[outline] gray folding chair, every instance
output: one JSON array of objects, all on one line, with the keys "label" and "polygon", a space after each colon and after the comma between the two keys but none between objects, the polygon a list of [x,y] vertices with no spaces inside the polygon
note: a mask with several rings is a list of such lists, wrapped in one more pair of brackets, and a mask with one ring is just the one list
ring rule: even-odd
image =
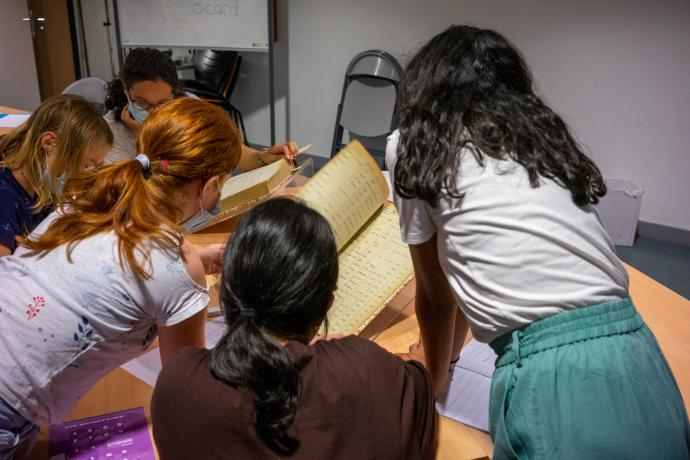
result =
[{"label": "gray folding chair", "polygon": [[350,141],[357,138],[372,155],[382,169],[385,167],[385,152],[386,138],[393,130],[398,82],[401,78],[402,70],[396,59],[386,52],[379,50],[369,50],[356,55],[349,64],[346,73],[336,119],[331,153],[331,157]]},{"label": "gray folding chair", "polygon": [[96,77],[86,77],[72,83],[62,91],[62,94],[69,94],[82,96],[103,112],[106,95],[106,89],[107,83],[103,79]]}]

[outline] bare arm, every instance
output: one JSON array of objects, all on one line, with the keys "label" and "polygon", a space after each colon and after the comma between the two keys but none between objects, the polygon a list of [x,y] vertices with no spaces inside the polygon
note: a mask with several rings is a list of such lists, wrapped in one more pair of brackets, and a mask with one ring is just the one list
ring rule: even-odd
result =
[{"label": "bare arm", "polygon": [[12,254],[12,253],[11,249],[7,246],[1,243],[0,244],[0,256],[7,256]]},{"label": "bare arm", "polygon": [[[295,142],[289,142],[285,144],[279,144],[271,147],[266,152],[262,153],[257,150],[242,144],[240,157],[237,165],[237,169],[246,172],[266,165],[266,163],[272,163],[282,158],[292,161],[297,156],[298,152],[297,146]],[[261,159],[259,156],[261,154]]]},{"label": "bare arm", "polygon": [[159,328],[160,355],[162,364],[165,365],[177,352],[181,348],[185,346],[190,346],[202,348],[205,346],[205,325],[207,318],[207,309],[205,308],[193,316],[179,323],[172,326]]},{"label": "bare arm", "polygon": [[457,303],[446,278],[438,261],[437,242],[437,236],[435,235],[428,241],[418,245],[410,245],[410,249],[416,278],[416,289],[415,308],[420,330],[421,341],[423,346],[425,363],[430,373],[435,394],[438,395],[443,392],[447,382],[450,360],[456,358],[464,342],[467,331],[467,323],[463,314],[459,311]]},{"label": "bare arm", "polygon": [[[160,327],[158,331],[159,337],[161,362],[164,364],[172,358],[180,348],[186,346],[200,347],[205,347],[205,325],[207,318],[207,309],[203,308],[202,310],[192,316],[181,322],[172,326],[164,327]],[[183,261],[185,268],[192,279],[195,283],[201,286],[206,285],[204,266],[198,253],[194,250],[189,242],[185,240],[181,247]]]}]

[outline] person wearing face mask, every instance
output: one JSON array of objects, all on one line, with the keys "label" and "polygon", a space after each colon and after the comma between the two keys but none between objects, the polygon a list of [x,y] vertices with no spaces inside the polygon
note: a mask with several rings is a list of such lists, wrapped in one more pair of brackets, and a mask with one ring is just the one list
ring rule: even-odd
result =
[{"label": "person wearing face mask", "polygon": [[[175,66],[168,53],[152,48],[133,48],[127,56],[120,76],[109,84],[105,104],[107,112],[104,117],[114,134],[114,145],[104,161],[109,164],[118,161],[133,159],[137,155],[136,139],[142,124],[152,110],[164,103],[179,97],[184,97]],[[289,142],[273,146],[265,150],[259,151],[242,144],[240,156],[237,167],[240,171],[248,171],[271,163],[283,158],[293,160],[298,154],[297,143]]]},{"label": "person wearing face mask", "polygon": [[26,122],[0,140],[0,256],[10,255],[17,246],[16,237],[25,235],[34,229],[62,198],[62,188],[66,179],[100,164],[113,142],[112,133],[95,108],[81,97],[72,95],[60,95],[47,100],[39,106]]},{"label": "person wearing face mask", "polygon": [[[215,180],[210,182],[201,191],[203,197],[200,195],[198,199],[199,210],[187,220],[181,224],[186,233],[192,233],[204,225],[209,220],[220,213],[220,198],[222,187],[220,178],[215,178]],[[227,178],[226,175],[223,179]]]},{"label": "person wearing face mask", "polygon": [[12,256],[0,258],[0,357],[0,459],[11,458],[18,444],[31,437],[41,423],[60,423],[69,413],[75,401],[108,372],[143,352],[158,335],[161,361],[165,364],[182,346],[203,347],[208,291],[204,275],[219,272],[222,245],[214,245],[196,252],[184,238],[183,226],[194,220],[203,209],[212,209],[218,201],[218,181],[236,166],[240,153],[240,137],[226,112],[207,102],[185,98],[169,102],[151,114],[137,138],[142,151],[132,160],[118,162],[66,181],[63,202],[24,240]]}]

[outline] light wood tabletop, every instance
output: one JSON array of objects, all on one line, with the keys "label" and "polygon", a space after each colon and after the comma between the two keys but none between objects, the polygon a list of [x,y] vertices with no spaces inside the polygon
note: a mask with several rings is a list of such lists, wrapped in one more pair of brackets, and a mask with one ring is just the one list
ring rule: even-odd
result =
[{"label": "light wood tabletop", "polygon": [[[690,399],[690,342],[687,338],[690,330],[690,302],[632,267],[626,266],[630,276],[630,293],[638,309],[657,338],[668,360],[688,407]],[[119,367],[103,379],[78,401],[69,419],[83,418],[120,410],[143,406],[150,424],[150,400],[153,389]],[[391,303],[360,335],[373,340],[391,352],[403,352],[417,339],[419,331],[414,311],[414,280],[399,293]],[[439,417],[439,436],[437,460],[463,460],[491,457],[492,445],[489,435],[444,417]],[[194,235],[189,239],[195,244],[200,245],[225,241],[227,232],[234,228],[234,223],[225,223],[211,228],[201,234]],[[42,432],[31,459],[47,459],[46,427],[42,427]]]}]

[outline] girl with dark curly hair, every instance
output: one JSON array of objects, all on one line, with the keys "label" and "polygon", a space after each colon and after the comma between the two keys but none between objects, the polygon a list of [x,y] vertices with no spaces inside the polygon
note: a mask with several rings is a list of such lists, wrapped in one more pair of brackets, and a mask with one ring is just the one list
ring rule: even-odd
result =
[{"label": "girl with dark curly hair", "polygon": [[407,67],[399,89],[398,130],[388,138],[387,163],[392,173],[403,241],[410,246],[417,281],[416,308],[422,343],[412,346],[409,354],[427,364],[437,396],[441,397],[449,379],[449,367],[457,359],[469,327],[477,341],[488,342],[498,355],[491,393],[490,423],[495,459],[516,458],[688,458],[688,418],[676,383],[655,339],[629,299],[627,274],[592,206],[607,191],[598,168],[576,142],[562,119],[534,92],[531,75],[520,53],[499,33],[468,26],[453,26],[436,36],[415,55]]},{"label": "girl with dark curly hair", "polygon": [[[137,153],[136,138],[143,122],[151,110],[164,103],[178,97],[184,97],[175,66],[169,53],[151,48],[134,48],[128,53],[120,77],[109,83],[105,104],[107,112],[105,117],[114,135],[114,143],[112,149],[105,159],[106,163],[133,159]],[[298,154],[295,142],[289,142],[259,151],[243,144],[238,166],[239,171],[248,171],[285,158],[292,160]]]}]

